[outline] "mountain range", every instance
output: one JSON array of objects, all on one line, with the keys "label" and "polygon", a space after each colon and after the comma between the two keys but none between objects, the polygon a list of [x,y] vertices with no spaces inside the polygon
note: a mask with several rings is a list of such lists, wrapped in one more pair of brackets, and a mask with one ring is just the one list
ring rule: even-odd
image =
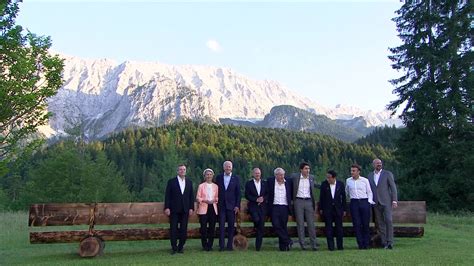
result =
[{"label": "mountain range", "polygon": [[[65,60],[63,78],[65,82],[56,95],[48,99],[48,109],[53,115],[47,126],[40,127],[40,132],[48,137],[74,135],[80,135],[86,139],[100,139],[111,133],[130,127],[150,127],[168,124],[184,119],[199,120],[214,123],[224,123],[228,122],[260,126],[292,129],[318,132],[320,121],[331,124],[331,130],[339,133],[339,138],[348,141],[354,140],[354,136],[363,136],[369,132],[372,126],[400,124],[399,119],[392,119],[388,111],[375,112],[347,106],[338,106],[331,108],[319,105],[302,96],[298,95],[276,81],[250,79],[230,69],[210,66],[193,66],[189,65],[177,66],[163,64],[155,62],[134,62],[128,61],[120,63],[107,59],[87,59],[61,55]],[[350,131],[351,126],[357,125],[357,130]]]}]

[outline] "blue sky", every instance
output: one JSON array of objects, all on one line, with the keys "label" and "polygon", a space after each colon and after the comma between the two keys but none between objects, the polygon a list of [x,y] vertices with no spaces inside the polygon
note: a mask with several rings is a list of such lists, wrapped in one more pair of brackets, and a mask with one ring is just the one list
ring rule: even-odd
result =
[{"label": "blue sky", "polygon": [[53,50],[70,55],[89,58],[108,58],[120,61],[158,61],[163,63],[180,65],[185,64],[228,67],[253,79],[269,79],[279,81],[293,91],[330,108],[342,104],[380,111],[395,97],[392,93],[393,87],[388,81],[401,75],[390,68],[388,48],[399,45],[395,24],[390,20],[401,5],[400,1],[306,1],[297,3],[277,1],[265,1],[257,3],[241,1],[236,2],[222,1],[206,2],[190,1],[177,3],[164,1],[66,1],[25,0],[20,6],[20,12],[17,22],[36,34],[52,36]]}]

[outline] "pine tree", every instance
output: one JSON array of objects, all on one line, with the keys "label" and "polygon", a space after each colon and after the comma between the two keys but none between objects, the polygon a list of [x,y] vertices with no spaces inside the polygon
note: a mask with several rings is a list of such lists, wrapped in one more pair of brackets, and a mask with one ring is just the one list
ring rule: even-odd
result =
[{"label": "pine tree", "polygon": [[398,144],[398,155],[405,169],[404,178],[399,181],[406,197],[428,200],[429,207],[439,209],[461,209],[474,210],[474,193],[464,188],[474,186],[471,176],[473,170],[474,130],[473,123],[474,113],[474,79],[473,72],[474,66],[473,33],[473,1],[451,0],[439,1],[427,0],[425,1],[406,1],[397,12],[398,17],[394,18],[403,45],[390,49],[394,69],[404,71],[404,75],[391,81],[397,87],[394,91],[399,97],[388,106],[394,113],[403,106],[401,117],[406,126]]}]

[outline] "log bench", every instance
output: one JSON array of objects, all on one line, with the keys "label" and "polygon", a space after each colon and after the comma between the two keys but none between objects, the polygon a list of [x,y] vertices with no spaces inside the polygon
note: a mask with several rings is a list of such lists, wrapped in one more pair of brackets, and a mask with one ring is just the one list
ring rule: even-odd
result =
[{"label": "log bench", "polygon": [[[93,257],[102,253],[104,249],[104,241],[160,240],[169,238],[169,218],[164,214],[162,202],[144,202],[140,203],[89,203],[35,204],[30,206],[29,215],[29,227],[58,226],[68,226],[83,225],[85,230],[55,231],[30,231],[30,243],[35,244],[80,242],[79,253],[81,257]],[[424,233],[424,225],[426,221],[426,203],[422,201],[401,201],[398,208],[393,211],[394,233],[395,237],[422,237]],[[247,237],[255,237],[255,232],[247,211],[247,202],[243,200],[241,206],[240,219],[242,223],[242,234]],[[198,216],[194,214],[189,217],[188,238],[200,238]],[[155,228],[139,229],[135,228],[117,229],[96,229],[95,225],[143,225],[146,224],[156,224]],[[351,237],[356,236],[351,223],[351,218],[349,214],[344,218],[344,236]],[[288,228],[290,236],[296,237],[297,233],[293,217],[289,217],[290,222]],[[265,228],[264,237],[277,237],[268,221]],[[316,225],[318,237],[325,236],[324,225],[320,223]],[[371,234],[375,236],[375,228],[371,222]],[[321,217],[315,212],[316,221],[322,222]],[[220,231],[216,229],[216,236]]]}]

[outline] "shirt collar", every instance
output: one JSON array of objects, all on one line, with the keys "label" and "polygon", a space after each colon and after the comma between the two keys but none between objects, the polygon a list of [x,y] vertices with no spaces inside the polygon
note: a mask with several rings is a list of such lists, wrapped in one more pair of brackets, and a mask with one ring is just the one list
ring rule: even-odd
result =
[{"label": "shirt collar", "polygon": [[304,177],[301,173],[300,175],[300,179],[309,179],[309,175],[306,177]]}]

